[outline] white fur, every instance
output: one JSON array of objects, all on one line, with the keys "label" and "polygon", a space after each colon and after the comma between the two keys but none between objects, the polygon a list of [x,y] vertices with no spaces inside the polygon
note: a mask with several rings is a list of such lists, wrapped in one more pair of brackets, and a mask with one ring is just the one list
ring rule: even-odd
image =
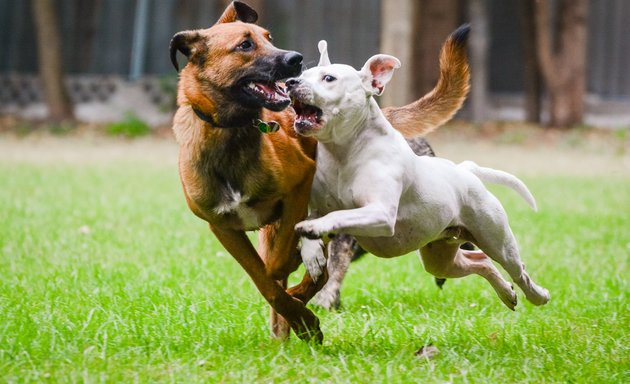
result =
[{"label": "white fur", "polygon": [[[513,309],[516,304],[516,297],[510,284],[505,281],[489,258],[502,265],[524,292],[528,300],[537,305],[545,304],[550,298],[548,291],[533,282],[523,268],[515,240],[508,224],[506,213],[498,200],[486,189],[481,180],[503,184],[517,190],[535,210],[535,200],[525,185],[513,175],[467,162],[457,165],[445,159],[415,156],[402,135],[389,124],[372,96],[380,94],[396,68],[401,65],[396,58],[385,55],[376,55],[369,59],[359,72],[346,65],[328,64],[307,70],[290,89],[291,96],[303,103],[316,106],[322,110],[321,121],[311,126],[296,128],[299,134],[315,137],[318,141],[317,169],[311,196],[311,213],[308,220],[296,225],[296,231],[309,239],[303,239],[302,256],[309,273],[316,279],[323,271],[324,246],[308,243],[328,234],[343,233],[354,235],[363,248],[380,257],[396,257],[419,249],[426,270],[438,277],[460,277],[476,272],[486,278],[506,305]],[[466,251],[459,248],[459,244],[472,240],[482,251]]]}]

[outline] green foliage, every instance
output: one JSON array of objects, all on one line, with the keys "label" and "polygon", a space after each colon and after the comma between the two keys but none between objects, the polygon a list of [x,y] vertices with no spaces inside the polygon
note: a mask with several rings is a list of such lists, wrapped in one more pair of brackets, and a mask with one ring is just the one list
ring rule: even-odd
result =
[{"label": "green foliage", "polygon": [[166,111],[172,111],[177,107],[176,102],[177,88],[178,76],[174,75],[164,75],[159,78],[159,83],[161,91],[165,94],[170,96],[164,101],[160,107],[161,110]]},{"label": "green foliage", "polygon": [[[94,165],[33,165],[0,162],[0,213],[0,382],[107,382],[346,383],[464,382],[481,383],[619,383],[630,382],[630,316],[628,256],[630,252],[630,179],[537,177],[525,180],[539,200],[540,212],[534,214],[511,190],[492,188],[506,206],[529,273],[552,292],[552,302],[541,308],[526,303],[520,290],[518,311],[512,313],[502,305],[487,282],[478,277],[448,280],[443,290],[437,289],[414,255],[388,260],[367,257],[352,265],[343,292],[343,311],[333,313],[318,311],[325,337],[324,346],[312,346],[293,338],[284,344],[267,338],[267,306],[243,271],[185,206],[175,166],[165,169],[145,164],[123,162]],[[413,353],[430,342],[441,351],[435,360],[419,360]]]},{"label": "green foliage", "polygon": [[31,123],[27,121],[20,121],[18,124],[13,127],[13,130],[18,137],[25,137],[37,131],[37,127],[36,124]]},{"label": "green foliage", "polygon": [[617,144],[617,151],[616,151],[618,155],[624,155],[626,152],[626,147],[628,143],[628,138],[630,135],[630,127],[625,127],[621,128],[615,129],[614,134]]},{"label": "green foliage", "polygon": [[71,133],[76,129],[76,125],[68,122],[60,122],[56,123],[53,123],[49,125],[49,132],[54,135],[63,136]]},{"label": "green foliage", "polygon": [[133,113],[127,113],[122,121],[110,124],[106,128],[106,132],[111,135],[118,136],[123,136],[131,138],[136,137],[143,136],[149,134],[151,130],[150,126]]},{"label": "green foliage", "polygon": [[496,143],[505,144],[521,145],[526,143],[529,137],[525,131],[521,130],[506,130],[496,137]]}]

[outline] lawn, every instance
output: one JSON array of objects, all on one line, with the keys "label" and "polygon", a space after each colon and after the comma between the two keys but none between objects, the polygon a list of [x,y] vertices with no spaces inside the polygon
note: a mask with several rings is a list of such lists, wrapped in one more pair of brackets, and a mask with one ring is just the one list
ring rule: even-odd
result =
[{"label": "lawn", "polygon": [[[630,266],[630,171],[617,167],[628,155],[591,150],[592,162],[553,143],[545,149],[574,165],[573,172],[555,171],[552,164],[529,168],[541,162],[538,152],[521,143],[493,143],[495,161],[522,176],[538,200],[539,212],[534,213],[513,191],[492,187],[507,209],[530,275],[553,294],[551,303],[537,308],[525,301],[520,290],[516,313],[504,307],[487,282],[478,276],[448,281],[441,292],[413,254],[388,261],[369,256],[353,264],[342,291],[343,309],[338,312],[317,311],[326,338],[322,346],[309,345],[293,337],[285,343],[268,339],[267,325],[268,307],[246,275],[210,234],[206,225],[187,210],[180,188],[173,144],[169,141],[130,142],[107,139],[20,139],[0,136],[0,382],[209,382],[338,383],[472,382],[489,383],[527,382],[630,383]],[[414,352],[430,342],[440,350],[433,360],[419,359]],[[474,161],[489,143],[462,143]],[[513,153],[522,163],[515,170],[503,153]],[[447,153],[454,143],[442,141]],[[605,166],[592,170],[598,160]]]}]

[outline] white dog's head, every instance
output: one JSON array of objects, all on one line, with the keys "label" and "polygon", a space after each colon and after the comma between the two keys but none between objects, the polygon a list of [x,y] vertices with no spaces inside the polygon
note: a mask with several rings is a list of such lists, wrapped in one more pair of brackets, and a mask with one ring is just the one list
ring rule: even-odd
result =
[{"label": "white dog's head", "polygon": [[296,115],[294,127],[297,133],[306,136],[312,136],[322,141],[330,141],[343,133],[335,132],[337,128],[344,129],[356,126],[368,112],[372,96],[381,94],[392,76],[395,69],[400,67],[400,61],[392,56],[381,54],[372,56],[359,71],[347,65],[329,63],[325,41],[320,41],[318,46],[321,55],[318,66],[304,71],[300,77],[290,79],[286,82]]}]

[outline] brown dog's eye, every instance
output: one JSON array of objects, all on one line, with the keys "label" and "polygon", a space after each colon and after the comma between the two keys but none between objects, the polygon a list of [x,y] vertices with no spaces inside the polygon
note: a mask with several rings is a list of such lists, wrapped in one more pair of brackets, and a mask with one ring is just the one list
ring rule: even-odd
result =
[{"label": "brown dog's eye", "polygon": [[251,40],[247,39],[239,44],[237,47],[238,50],[245,51],[245,52],[250,51],[254,49],[254,44]]},{"label": "brown dog's eye", "polygon": [[336,80],[336,78],[330,75],[324,75],[322,78],[323,81],[328,82],[332,82]]}]

